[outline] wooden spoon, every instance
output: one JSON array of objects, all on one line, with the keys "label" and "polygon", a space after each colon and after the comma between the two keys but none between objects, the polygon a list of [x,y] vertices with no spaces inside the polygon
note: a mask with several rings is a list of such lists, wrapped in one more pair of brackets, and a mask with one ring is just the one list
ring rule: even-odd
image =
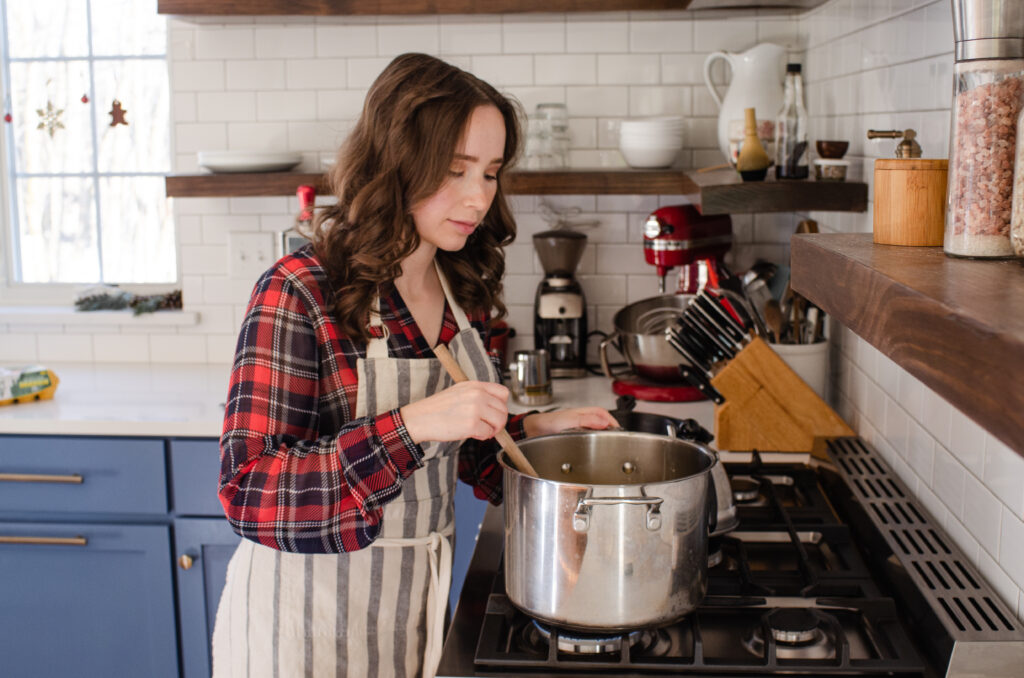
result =
[{"label": "wooden spoon", "polygon": [[784,328],[784,316],[779,301],[773,298],[767,301],[764,309],[765,321],[774,334],[776,343],[783,343],[782,339]]},{"label": "wooden spoon", "polygon": [[[509,457],[517,469],[526,475],[533,477],[539,477],[536,471],[506,430],[502,428],[496,433],[495,438]],[[439,344],[433,348],[435,355],[455,382],[463,382],[469,379],[445,345]]]}]

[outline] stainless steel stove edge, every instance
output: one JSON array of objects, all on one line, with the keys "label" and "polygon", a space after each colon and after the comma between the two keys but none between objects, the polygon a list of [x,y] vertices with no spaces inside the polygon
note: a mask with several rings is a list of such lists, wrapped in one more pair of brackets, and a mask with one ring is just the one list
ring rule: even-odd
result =
[{"label": "stainless steel stove edge", "polygon": [[1018,678],[1024,674],[1024,627],[958,547],[889,467],[879,453],[859,437],[833,439],[828,445],[828,451],[845,483],[883,538],[902,567],[904,575],[913,581],[951,641],[946,678]]}]

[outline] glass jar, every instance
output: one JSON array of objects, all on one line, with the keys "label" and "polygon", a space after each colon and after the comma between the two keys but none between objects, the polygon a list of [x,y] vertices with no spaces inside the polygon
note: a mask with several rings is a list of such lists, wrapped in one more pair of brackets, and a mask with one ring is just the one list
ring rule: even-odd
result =
[{"label": "glass jar", "polygon": [[[1024,258],[1024,133],[1017,134],[1016,143],[1010,232],[1011,245],[1016,256]],[[1024,109],[1017,120],[1017,129],[1024,131]]]},{"label": "glass jar", "polygon": [[1007,258],[1013,256],[1010,234],[1014,164],[1017,148],[1016,134],[1018,118],[1024,106],[1024,59],[985,59],[955,63],[954,73],[954,99],[951,120],[950,149],[944,249],[947,255],[976,258]]}]

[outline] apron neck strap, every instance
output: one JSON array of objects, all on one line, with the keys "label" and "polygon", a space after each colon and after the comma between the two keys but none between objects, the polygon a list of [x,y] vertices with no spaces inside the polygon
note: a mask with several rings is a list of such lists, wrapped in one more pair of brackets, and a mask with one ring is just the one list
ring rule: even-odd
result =
[{"label": "apron neck strap", "polygon": [[[390,334],[382,319],[380,311],[380,295],[375,295],[370,315],[371,321],[370,327],[380,327],[380,336],[375,336],[371,338],[367,345],[366,357],[369,359],[374,358],[388,358],[387,340]],[[433,262],[447,303],[451,309],[460,332],[471,327],[467,316],[461,307],[456,303],[446,278],[435,257]]]}]

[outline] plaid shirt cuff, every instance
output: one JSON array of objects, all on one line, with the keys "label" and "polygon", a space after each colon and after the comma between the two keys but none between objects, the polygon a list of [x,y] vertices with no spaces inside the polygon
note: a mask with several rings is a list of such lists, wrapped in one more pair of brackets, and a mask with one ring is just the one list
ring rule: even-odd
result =
[{"label": "plaid shirt cuff", "polygon": [[537,413],[535,411],[531,411],[526,413],[515,415],[510,417],[508,422],[506,428],[512,439],[516,441],[522,440],[526,438],[525,425],[524,423],[526,416]]},{"label": "plaid shirt cuff", "polygon": [[386,452],[393,462],[402,477],[406,478],[414,471],[423,466],[423,451],[419,444],[415,443],[411,438],[405,426],[400,410],[396,408],[378,416],[375,421],[377,430]]}]

